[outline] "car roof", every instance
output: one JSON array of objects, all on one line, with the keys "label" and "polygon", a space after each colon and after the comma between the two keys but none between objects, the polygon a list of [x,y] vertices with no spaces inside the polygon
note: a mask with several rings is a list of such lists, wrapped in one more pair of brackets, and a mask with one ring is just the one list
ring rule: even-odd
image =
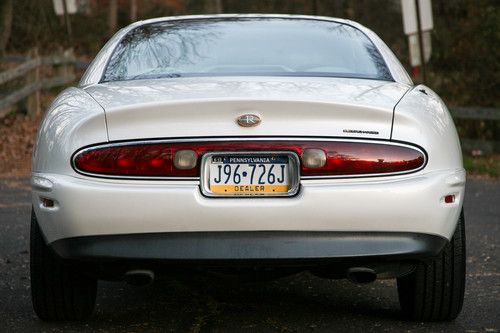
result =
[{"label": "car roof", "polygon": [[216,19],[222,19],[227,18],[227,19],[250,18],[272,18],[310,20],[317,20],[335,22],[350,25],[361,30],[367,30],[367,28],[356,22],[350,20],[338,18],[322,16],[287,14],[208,14],[206,15],[191,15],[171,16],[148,19],[135,22],[124,28],[129,31],[139,26],[150,24],[172,21],[187,20]]}]

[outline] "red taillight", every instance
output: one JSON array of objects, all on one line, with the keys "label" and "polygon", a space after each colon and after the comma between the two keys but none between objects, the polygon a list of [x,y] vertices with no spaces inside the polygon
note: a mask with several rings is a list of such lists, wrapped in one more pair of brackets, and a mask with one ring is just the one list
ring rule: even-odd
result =
[{"label": "red taillight", "polygon": [[314,148],[323,149],[326,153],[327,157],[325,166],[321,168],[313,169],[302,168],[302,174],[309,176],[318,176],[333,175],[337,176],[346,175],[375,174],[396,173],[419,169],[425,163],[425,157],[423,153],[418,150],[405,146],[375,143],[349,142],[322,142]]},{"label": "red taillight", "polygon": [[[100,175],[154,177],[194,177],[199,175],[200,158],[205,152],[222,151],[293,151],[300,157],[305,149],[322,149],[326,155],[326,163],[321,167],[310,169],[301,164],[301,176],[338,176],[388,174],[414,171],[423,167],[425,160],[423,152],[405,145],[399,145],[380,143],[329,141],[293,141],[278,140],[274,141],[189,142],[137,143],[91,148],[77,153],[74,159],[74,167],[80,172]],[[174,157],[175,153],[184,150],[193,150],[198,157],[198,161],[193,169],[179,169],[174,166]]]}]

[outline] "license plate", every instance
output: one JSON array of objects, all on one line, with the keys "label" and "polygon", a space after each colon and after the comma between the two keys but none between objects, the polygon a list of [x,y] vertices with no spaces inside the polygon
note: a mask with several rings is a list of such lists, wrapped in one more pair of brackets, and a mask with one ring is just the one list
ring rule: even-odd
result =
[{"label": "license plate", "polygon": [[210,153],[205,155],[202,162],[202,189],[204,194],[210,196],[288,196],[296,194],[298,187],[298,159],[295,154],[287,152],[270,152],[262,153],[248,152],[228,153],[218,152],[216,153]]}]

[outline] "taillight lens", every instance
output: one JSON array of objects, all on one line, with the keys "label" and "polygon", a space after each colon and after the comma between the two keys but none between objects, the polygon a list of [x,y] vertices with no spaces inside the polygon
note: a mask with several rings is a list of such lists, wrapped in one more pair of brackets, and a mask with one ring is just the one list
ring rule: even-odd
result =
[{"label": "taillight lens", "polygon": [[[224,151],[291,151],[302,157],[304,150],[324,150],[326,157],[326,162],[319,167],[311,168],[306,167],[301,162],[301,176],[338,176],[386,174],[409,172],[417,170],[423,167],[425,163],[425,157],[424,152],[406,145],[360,142],[322,141],[278,141],[242,141],[220,142],[193,142],[135,143],[86,149],[76,154],[74,160],[74,168],[80,172],[100,175],[123,176],[166,177],[194,177],[199,175],[201,157],[205,152]],[[186,155],[186,151],[193,151],[197,157],[197,162],[192,164],[193,168],[176,168],[173,157],[180,151]]]},{"label": "taillight lens", "polygon": [[332,175],[339,176],[346,175],[381,174],[406,172],[415,170],[421,168],[425,162],[425,155],[419,150],[405,146],[388,144],[355,142],[323,142],[318,146],[325,151],[327,156],[325,166],[321,168],[302,168],[302,175],[312,176],[319,175],[323,176]]}]

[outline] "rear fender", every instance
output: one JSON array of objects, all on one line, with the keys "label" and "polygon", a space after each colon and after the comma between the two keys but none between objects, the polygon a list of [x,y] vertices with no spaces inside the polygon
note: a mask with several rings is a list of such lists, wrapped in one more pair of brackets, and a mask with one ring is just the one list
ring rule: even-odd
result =
[{"label": "rear fender", "polygon": [[59,95],[53,102],[47,111],[39,128],[37,138],[33,152],[32,171],[40,173],[51,173],[71,175],[77,174],[72,168],[70,163],[72,154],[78,149],[91,144],[108,142],[108,140],[104,110],[93,98],[82,89],[74,88],[68,88]]},{"label": "rear fender", "polygon": [[462,154],[459,139],[455,126],[447,108],[438,95],[429,88],[423,85],[418,85],[405,95],[395,108],[393,129],[392,134],[392,139],[400,141],[410,142],[421,146],[428,153],[428,164],[423,172],[428,172],[440,170],[454,170],[463,169]]}]

